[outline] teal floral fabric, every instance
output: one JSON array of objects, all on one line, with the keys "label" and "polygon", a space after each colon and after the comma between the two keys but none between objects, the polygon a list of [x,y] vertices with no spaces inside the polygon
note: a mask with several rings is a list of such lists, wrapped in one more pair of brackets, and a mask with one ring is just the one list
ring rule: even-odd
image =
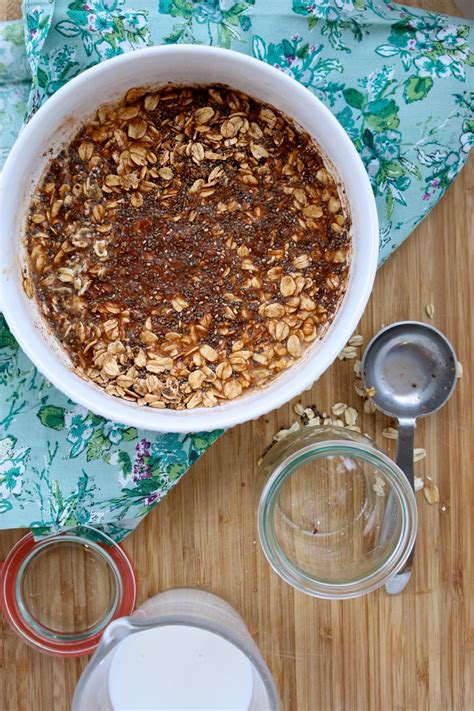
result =
[{"label": "teal floral fabric", "polygon": [[24,30],[23,21],[0,23],[0,168],[7,156],[10,148],[14,142],[22,125],[31,88],[31,73],[25,50]]},{"label": "teal floral fabric", "polygon": [[[24,117],[28,117],[63,84],[89,66],[122,53],[161,43],[201,43],[230,48],[249,54],[296,78],[328,106],[349,134],[366,167],[375,194],[380,222],[380,263],[390,255],[439,200],[462,167],[474,142],[474,23],[378,0],[54,0],[39,2],[24,1],[24,22],[0,24],[0,166],[16,136]],[[107,421],[69,401],[40,375],[19,349],[4,321],[0,319],[0,527],[29,526],[39,534],[83,524],[104,528],[118,540],[130,531],[220,434],[152,434]]]},{"label": "teal floral fabric", "polygon": [[37,536],[81,524],[100,528],[119,541],[134,528],[141,519],[179,480],[184,473],[218,437],[222,432],[182,435],[145,432],[106,420],[67,399],[41,375],[21,351],[0,314],[0,528],[30,526]]}]

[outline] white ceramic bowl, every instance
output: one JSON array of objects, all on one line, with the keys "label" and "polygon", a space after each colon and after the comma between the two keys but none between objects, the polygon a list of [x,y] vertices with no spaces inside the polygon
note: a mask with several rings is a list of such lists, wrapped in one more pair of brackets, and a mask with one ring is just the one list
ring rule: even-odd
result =
[{"label": "white ceramic bowl", "polygon": [[[158,431],[188,432],[232,426],[257,417],[278,407],[311,386],[334,360],[356,327],[369,298],[376,270],[378,250],[378,222],[374,198],[365,169],[350,139],[331,113],[313,94],[290,77],[265,63],[236,52],[200,46],[173,45],[150,48],[117,57],[87,70],[69,82],[43,105],[22,132],[12,150],[3,170],[0,215],[1,244],[0,255],[1,283],[0,306],[14,335],[23,350],[48,380],[73,400],[103,416],[126,424]],[[107,395],[98,387],[79,378],[72,370],[68,357],[46,328],[34,300],[27,299],[22,287],[22,265],[25,259],[22,232],[30,197],[43,172],[51,151],[55,152],[76,132],[83,121],[91,117],[100,104],[118,99],[131,87],[164,84],[169,82],[185,84],[224,83],[275,106],[291,117],[312,135],[335,167],[346,192],[352,216],[353,253],[347,292],[332,324],[323,338],[312,346],[302,359],[268,386],[211,409],[199,408],[188,411],[159,410],[139,407]]]}]

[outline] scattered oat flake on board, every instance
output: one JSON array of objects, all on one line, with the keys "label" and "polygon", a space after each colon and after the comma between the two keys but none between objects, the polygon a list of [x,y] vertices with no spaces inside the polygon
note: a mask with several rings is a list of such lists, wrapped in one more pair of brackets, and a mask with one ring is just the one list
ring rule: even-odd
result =
[{"label": "scattered oat flake on board", "polygon": [[398,430],[395,430],[397,429],[390,427],[388,427],[383,429],[382,433],[383,437],[387,438],[388,439],[397,440],[399,435]]},{"label": "scattered oat flake on board", "polygon": [[362,371],[362,364],[361,360],[355,360],[354,362],[353,369],[355,374],[360,378]]},{"label": "scattered oat flake on board", "polygon": [[429,318],[432,319],[434,318],[435,312],[435,308],[433,304],[431,303],[430,303],[425,306],[425,311]]},{"label": "scattered oat flake on board", "polygon": [[339,353],[338,358],[339,360],[354,359],[357,357],[357,352],[355,347],[353,346],[347,346]]},{"label": "scattered oat flake on board", "polygon": [[426,458],[426,450],[423,448],[415,448],[414,451],[413,457],[413,461],[416,462],[420,461]]},{"label": "scattered oat flake on board", "polygon": [[339,402],[331,406],[331,410],[333,414],[333,415],[337,416],[341,415],[347,410],[348,406],[347,404]]},{"label": "scattered oat flake on board", "polygon": [[294,421],[290,427],[286,429],[284,428],[278,431],[273,437],[273,441],[277,442],[279,441],[288,435],[299,430],[301,427],[300,422]]},{"label": "scattered oat flake on board", "polygon": [[290,427],[289,430],[290,434],[291,433],[298,431],[301,427],[300,423],[298,421],[294,421]]},{"label": "scattered oat flake on board", "polygon": [[353,426],[355,425],[358,418],[358,414],[356,410],[351,407],[349,407],[345,409],[344,413],[344,417],[345,421],[348,426]]},{"label": "scattered oat flake on board", "polygon": [[385,482],[381,477],[377,476],[376,475],[375,481],[372,486],[372,490],[376,493],[377,496],[381,496],[381,497],[385,496]]},{"label": "scattered oat flake on board", "polygon": [[463,376],[463,368],[462,363],[458,361],[457,364],[457,375],[458,379],[462,378]]},{"label": "scattered oat flake on board", "polygon": [[353,346],[355,347],[360,346],[364,344],[364,337],[360,334],[355,334],[349,339],[348,344],[349,346]]},{"label": "scattered oat flake on board", "polygon": [[430,481],[426,481],[423,491],[426,500],[430,504],[438,503],[440,499],[439,496],[439,490],[437,486]]},{"label": "scattered oat flake on board", "polygon": [[369,397],[374,397],[376,393],[376,391],[375,387],[371,386],[367,388],[366,388],[365,392],[368,398]]},{"label": "scattered oat flake on board", "polygon": [[294,412],[299,416],[303,416],[305,414],[305,410],[301,403],[296,403],[293,407]]},{"label": "scattered oat flake on board", "polygon": [[376,409],[375,403],[374,403],[372,399],[366,399],[364,403],[363,409],[366,414],[371,414],[375,413]]},{"label": "scattered oat flake on board", "polygon": [[422,478],[415,475],[414,480],[414,489],[415,493],[423,489],[424,487],[424,482]]}]

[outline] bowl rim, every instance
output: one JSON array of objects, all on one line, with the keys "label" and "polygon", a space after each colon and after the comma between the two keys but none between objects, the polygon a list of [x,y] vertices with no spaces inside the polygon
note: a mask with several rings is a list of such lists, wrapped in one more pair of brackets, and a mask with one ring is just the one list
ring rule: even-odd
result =
[{"label": "bowl rim", "polygon": [[[67,96],[80,91],[84,85],[103,73],[120,71],[122,66],[131,62],[139,62],[145,53],[158,59],[163,55],[214,56],[216,60],[226,56],[242,67],[242,72],[258,72],[262,78],[276,79],[298,98],[313,104],[333,130],[337,141],[343,144],[357,180],[367,199],[364,218],[365,226],[364,238],[365,242],[364,276],[358,293],[351,292],[350,313],[346,309],[344,315],[344,328],[338,330],[328,329],[332,336],[331,349],[318,351],[318,364],[308,362],[306,367],[299,370],[297,376],[283,383],[277,378],[267,386],[219,406],[180,411],[165,409],[140,408],[107,394],[97,386],[84,380],[56,356],[47,364],[37,355],[35,345],[45,345],[47,340],[33,327],[26,328],[16,320],[11,298],[4,298],[11,286],[2,282],[0,305],[10,329],[24,352],[50,382],[73,401],[102,416],[125,424],[153,431],[183,433],[212,430],[233,426],[259,417],[281,406],[310,387],[333,362],[356,327],[368,301],[375,277],[379,247],[378,219],[374,195],[362,161],[350,138],[331,111],[309,90],[290,76],[258,59],[233,50],[197,45],[163,45],[145,48],[109,59],[84,71],[65,84],[42,105],[21,132],[7,159],[2,172],[2,183],[17,182],[15,166],[17,156],[34,140],[36,127],[48,117],[54,116],[55,110]],[[0,235],[0,243],[21,238],[18,233],[7,235],[4,229]],[[6,274],[5,264],[1,264],[4,249],[0,253],[0,270]],[[344,309],[344,298],[335,317],[340,317]],[[15,285],[22,275],[16,274]],[[221,83],[227,83],[224,76]],[[46,345],[51,354],[52,349]]]}]

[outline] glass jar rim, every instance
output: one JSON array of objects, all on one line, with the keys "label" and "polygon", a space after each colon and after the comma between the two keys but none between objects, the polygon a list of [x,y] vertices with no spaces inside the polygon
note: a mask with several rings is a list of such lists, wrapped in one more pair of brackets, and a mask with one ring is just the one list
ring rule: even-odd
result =
[{"label": "glass jar rim", "polygon": [[[0,605],[7,620],[17,634],[28,644],[41,652],[54,655],[75,657],[92,653],[99,643],[102,634],[112,620],[130,614],[134,609],[136,598],[136,578],[130,561],[124,550],[111,538],[103,532],[88,526],[78,526],[36,541],[32,532],[27,534],[11,549],[0,570]],[[113,604],[106,614],[90,629],[77,635],[71,634],[52,633],[44,626],[35,622],[23,600],[22,581],[29,564],[40,554],[54,544],[69,545],[73,543],[89,547],[105,562],[113,577],[115,588]]]},{"label": "glass jar rim", "polygon": [[[310,595],[326,599],[341,599],[357,597],[373,591],[382,585],[403,567],[410,554],[416,539],[418,517],[415,495],[405,474],[386,454],[379,450],[367,439],[367,444],[350,440],[329,439],[324,441],[309,444],[293,452],[277,465],[265,484],[261,493],[257,513],[257,527],[261,547],[270,565],[281,578],[298,590]],[[342,455],[350,455],[373,466],[389,485],[397,498],[402,516],[401,532],[397,543],[382,565],[357,579],[341,583],[332,583],[309,576],[290,562],[279,546],[273,524],[273,512],[280,492],[283,486],[304,463],[326,456]]]}]

